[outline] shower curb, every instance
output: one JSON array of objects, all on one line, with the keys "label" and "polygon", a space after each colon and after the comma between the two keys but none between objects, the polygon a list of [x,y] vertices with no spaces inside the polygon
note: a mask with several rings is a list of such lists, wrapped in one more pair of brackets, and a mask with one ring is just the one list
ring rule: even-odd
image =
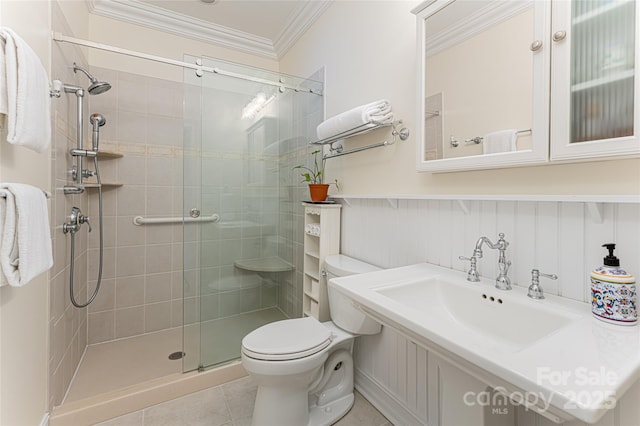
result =
[{"label": "shower curb", "polygon": [[246,372],[239,361],[230,364],[201,372],[176,373],[162,378],[149,381],[115,391],[109,392],[96,396],[68,403],[54,408],[49,419],[49,426],[64,426],[72,424],[78,426],[91,425],[137,411],[177,398],[247,376]]}]

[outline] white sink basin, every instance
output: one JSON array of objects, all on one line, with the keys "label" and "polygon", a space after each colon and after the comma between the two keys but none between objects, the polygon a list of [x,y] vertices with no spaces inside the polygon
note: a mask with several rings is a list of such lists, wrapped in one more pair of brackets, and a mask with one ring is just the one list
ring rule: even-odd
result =
[{"label": "white sink basin", "polygon": [[[622,327],[605,323],[593,318],[589,304],[547,294],[545,300],[534,300],[526,296],[528,282],[509,291],[496,290],[493,279],[483,279],[478,283],[466,282],[466,273],[424,263],[329,280],[330,289],[341,293],[363,312],[378,322],[394,328],[428,350],[448,357],[450,362],[479,377],[485,377],[488,385],[501,387],[510,395],[534,395],[546,404],[522,402],[526,406],[556,422],[575,419],[594,424],[611,408],[611,402],[601,396],[614,395],[618,400],[628,388],[640,378],[640,334],[637,327]],[[596,375],[603,372],[616,380],[583,381],[585,372]]]},{"label": "white sink basin", "polygon": [[420,310],[429,310],[431,314],[438,314],[440,321],[453,321],[477,335],[520,349],[544,337],[548,336],[578,317],[546,309],[543,303],[533,304],[507,297],[502,291],[458,284],[455,280],[433,277],[375,289],[375,292],[410,308]]}]

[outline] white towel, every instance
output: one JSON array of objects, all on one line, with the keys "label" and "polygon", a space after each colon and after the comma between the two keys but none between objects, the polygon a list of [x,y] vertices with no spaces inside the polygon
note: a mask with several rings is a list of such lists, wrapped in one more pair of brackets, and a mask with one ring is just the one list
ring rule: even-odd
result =
[{"label": "white towel", "polygon": [[35,277],[53,266],[52,247],[49,223],[49,216],[45,194],[42,190],[29,185],[16,183],[1,183],[0,188],[0,230],[2,234],[0,240],[0,286],[8,284],[17,287],[25,285]]},{"label": "white towel", "polygon": [[5,58],[6,54],[5,43],[2,37],[0,37],[0,128],[4,128],[4,123],[6,115],[8,112],[7,100],[8,98],[7,86],[6,71],[6,62]]},{"label": "white towel", "polygon": [[360,126],[365,126],[373,127],[375,124],[369,124],[372,120],[379,123],[388,124],[393,121],[393,113],[389,102],[383,99],[363,105],[359,106],[330,118],[321,123],[317,127],[317,135],[318,139],[323,139],[331,137]]},{"label": "white towel", "polygon": [[507,130],[503,130],[490,133],[484,136],[482,144],[483,144],[483,153],[486,154],[515,151],[516,149],[517,129],[509,129]]},{"label": "white towel", "polygon": [[20,38],[13,30],[5,27],[0,27],[0,33],[5,39],[4,48],[0,53],[4,67],[0,71],[4,76],[0,84],[4,88],[0,90],[0,109],[6,109],[7,142],[23,146],[38,152],[43,152],[49,147],[51,136],[51,125],[49,87],[47,74],[38,57],[25,41]]}]

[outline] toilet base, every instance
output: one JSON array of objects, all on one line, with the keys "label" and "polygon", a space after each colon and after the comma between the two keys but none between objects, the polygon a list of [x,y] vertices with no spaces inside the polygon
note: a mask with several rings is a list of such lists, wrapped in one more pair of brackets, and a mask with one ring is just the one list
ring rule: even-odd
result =
[{"label": "toilet base", "polygon": [[350,411],[354,403],[354,394],[351,393],[329,403],[323,406],[313,406],[309,407],[309,421],[308,426],[328,426],[336,422]]}]

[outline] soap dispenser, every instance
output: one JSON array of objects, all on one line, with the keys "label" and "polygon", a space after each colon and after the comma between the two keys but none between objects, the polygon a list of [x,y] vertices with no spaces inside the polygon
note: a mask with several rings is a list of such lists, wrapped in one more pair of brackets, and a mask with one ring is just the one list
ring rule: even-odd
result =
[{"label": "soap dispenser", "polygon": [[620,267],[620,261],[614,254],[616,244],[610,243],[602,245],[610,252],[604,259],[604,264],[591,272],[592,310],[594,316],[600,320],[619,325],[637,325],[637,307],[635,278]]}]

